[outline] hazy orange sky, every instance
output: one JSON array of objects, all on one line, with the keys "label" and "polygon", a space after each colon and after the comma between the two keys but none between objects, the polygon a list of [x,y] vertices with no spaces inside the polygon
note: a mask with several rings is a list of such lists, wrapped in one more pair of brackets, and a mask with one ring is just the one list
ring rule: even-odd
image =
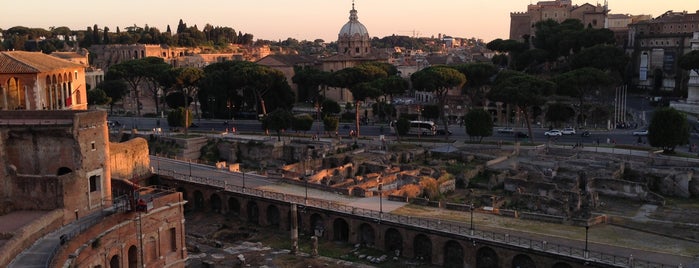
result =
[{"label": "hazy orange sky", "polygon": [[[335,41],[340,28],[347,22],[352,4],[352,0],[258,0],[248,1],[214,0],[185,1],[177,0],[105,0],[93,1],[80,0],[66,1],[24,0],[20,1],[4,1],[0,18],[0,28],[5,29],[15,26],[33,27],[48,29],[53,26],[66,26],[75,30],[84,29],[95,24],[101,29],[107,25],[113,33],[119,26],[122,30],[128,26],[150,26],[165,31],[168,24],[174,31],[180,18],[189,26],[197,25],[201,31],[205,24],[231,27],[237,31],[253,34],[255,39],[283,40],[289,37],[301,40],[323,39],[327,42]],[[537,1],[523,0],[495,0],[491,1],[473,0],[355,0],[359,21],[365,25],[372,37],[382,37],[394,34],[399,35],[436,36],[440,33],[458,37],[474,37],[489,41],[498,38],[509,39],[509,13],[526,11],[527,5]],[[648,14],[656,17],[669,10],[695,12],[699,9],[699,1],[692,0],[608,0],[611,13],[632,14]],[[573,4],[603,4],[605,0],[595,1],[579,1],[573,0]]]}]

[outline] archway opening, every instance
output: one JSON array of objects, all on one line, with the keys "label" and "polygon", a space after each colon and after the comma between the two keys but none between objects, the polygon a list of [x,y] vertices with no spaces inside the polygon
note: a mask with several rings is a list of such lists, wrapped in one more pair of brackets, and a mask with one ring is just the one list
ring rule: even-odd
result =
[{"label": "archway opening", "polygon": [[219,213],[221,212],[222,202],[220,197],[216,194],[212,194],[210,198],[210,202],[211,210],[214,212]]},{"label": "archway opening", "polygon": [[240,208],[241,206],[237,198],[233,197],[230,197],[228,200],[228,214],[232,216],[239,216],[240,214]]},{"label": "archway opening", "polygon": [[423,234],[419,234],[414,238],[413,245],[415,259],[422,262],[427,263],[431,263],[432,249],[432,245],[431,240],[427,236]]},{"label": "archway opening", "polygon": [[395,256],[400,256],[402,255],[403,247],[403,240],[401,235],[399,231],[394,228],[390,228],[386,231],[385,236],[385,249],[389,252],[394,253],[395,251]]},{"label": "archway opening", "polygon": [[528,256],[523,254],[519,254],[514,257],[512,263],[512,268],[536,268],[536,265],[534,261]]},{"label": "archway opening", "polygon": [[129,247],[128,254],[128,267],[131,268],[137,268],[138,260],[138,250],[136,246],[135,245],[131,245],[133,246]]},{"label": "archway opening", "polygon": [[499,268],[499,261],[497,253],[492,249],[488,247],[482,247],[477,250],[476,256],[476,268]]},{"label": "archway opening", "polygon": [[197,211],[204,211],[204,206],[205,200],[202,192],[197,190],[194,193],[194,209]]},{"label": "archway opening", "polygon": [[278,208],[274,205],[270,205],[267,209],[267,220],[270,226],[277,227],[279,227],[281,219],[280,218],[280,213]]},{"label": "archway opening", "polygon": [[320,237],[322,237],[324,232],[325,227],[323,218],[320,214],[314,213],[311,215],[310,222],[311,223],[310,230],[310,235]]},{"label": "archway opening", "polygon": [[375,232],[374,228],[370,225],[366,223],[364,223],[360,225],[360,231],[359,229],[360,235],[360,244],[364,245],[368,247],[373,247],[375,244]]},{"label": "archway opening", "polygon": [[247,214],[248,222],[251,223],[255,224],[259,224],[259,209],[257,203],[253,201],[249,201],[247,207]]},{"label": "archway opening", "polygon": [[343,219],[342,218],[338,218],[334,220],[333,225],[333,240],[335,241],[348,242],[349,240],[349,226],[347,222]]},{"label": "archway opening", "polygon": [[463,248],[459,242],[451,240],[445,244],[444,249],[444,267],[450,267],[459,268],[464,267],[464,255]]},{"label": "archway opening", "polygon": [[111,268],[120,268],[120,259],[119,255],[115,255],[110,259],[109,266]]}]

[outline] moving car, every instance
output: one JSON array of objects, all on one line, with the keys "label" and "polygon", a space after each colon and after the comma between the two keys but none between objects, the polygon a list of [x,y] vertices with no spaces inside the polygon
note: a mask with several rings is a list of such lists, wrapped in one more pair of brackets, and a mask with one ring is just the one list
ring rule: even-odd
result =
[{"label": "moving car", "polygon": [[560,132],[564,135],[572,135],[576,134],[576,132],[574,128],[565,128]]},{"label": "moving car", "polygon": [[562,130],[553,129],[548,131],[547,131],[543,134],[548,137],[557,136],[561,136],[564,134],[560,131]]},{"label": "moving car", "polygon": [[635,136],[647,136],[648,134],[648,130],[646,129],[642,129],[644,130],[639,130],[632,132],[632,135]]},{"label": "moving car", "polygon": [[587,137],[591,136],[591,133],[589,131],[585,131],[581,133],[581,137]]}]

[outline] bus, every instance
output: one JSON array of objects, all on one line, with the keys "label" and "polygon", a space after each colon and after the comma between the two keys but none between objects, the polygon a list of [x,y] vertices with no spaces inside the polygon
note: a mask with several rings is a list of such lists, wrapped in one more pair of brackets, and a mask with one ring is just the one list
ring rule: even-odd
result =
[{"label": "bus", "polygon": [[[436,135],[437,131],[437,126],[434,122],[430,121],[410,121],[410,128],[407,135],[421,135],[432,136]],[[395,129],[395,125],[397,121],[392,121],[390,124],[391,131],[395,134],[396,133]]]}]

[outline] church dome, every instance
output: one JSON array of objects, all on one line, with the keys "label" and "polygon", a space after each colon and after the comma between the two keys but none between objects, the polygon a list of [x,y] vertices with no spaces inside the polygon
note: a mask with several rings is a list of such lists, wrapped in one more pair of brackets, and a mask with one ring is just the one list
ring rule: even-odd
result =
[{"label": "church dome", "polygon": [[345,38],[351,37],[355,35],[359,35],[360,37],[369,36],[368,32],[365,26],[360,22],[358,20],[357,12],[354,8],[354,3],[350,12],[349,21],[342,27],[339,33],[340,38],[346,37]]}]

